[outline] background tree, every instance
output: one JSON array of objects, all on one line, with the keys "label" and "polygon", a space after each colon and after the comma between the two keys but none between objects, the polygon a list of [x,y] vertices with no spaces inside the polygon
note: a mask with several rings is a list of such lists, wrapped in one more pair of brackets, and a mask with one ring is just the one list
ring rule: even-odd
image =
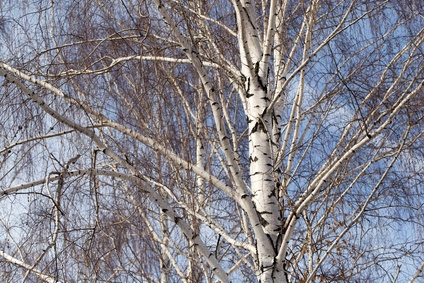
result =
[{"label": "background tree", "polygon": [[423,236],[423,70],[424,10],[420,1],[323,1],[239,0],[195,1],[170,0],[138,1],[30,1],[1,2],[2,53],[0,71],[2,77],[0,122],[1,184],[0,277],[5,282],[319,282],[412,282],[421,276],[424,268]]}]

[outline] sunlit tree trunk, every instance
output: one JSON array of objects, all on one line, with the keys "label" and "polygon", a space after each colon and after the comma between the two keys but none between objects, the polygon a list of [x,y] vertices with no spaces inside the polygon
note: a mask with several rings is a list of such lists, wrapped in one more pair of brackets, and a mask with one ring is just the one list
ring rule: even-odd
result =
[{"label": "sunlit tree trunk", "polygon": [[282,213],[282,207],[279,203],[279,192],[276,184],[279,177],[276,177],[274,168],[275,146],[279,141],[275,139],[274,132],[279,121],[273,115],[275,111],[269,111],[268,107],[271,100],[269,80],[272,41],[275,33],[275,20],[277,12],[277,1],[271,1],[270,8],[270,16],[267,28],[263,37],[262,43],[258,28],[253,3],[248,1],[236,2],[238,30],[238,37],[241,59],[241,71],[245,85],[244,92],[240,94],[245,97],[245,104],[246,118],[248,122],[250,175],[250,185],[252,193],[252,200],[261,225],[264,235],[257,240],[258,278],[260,282],[286,282],[286,276],[283,263],[275,260],[280,248],[283,224]]}]

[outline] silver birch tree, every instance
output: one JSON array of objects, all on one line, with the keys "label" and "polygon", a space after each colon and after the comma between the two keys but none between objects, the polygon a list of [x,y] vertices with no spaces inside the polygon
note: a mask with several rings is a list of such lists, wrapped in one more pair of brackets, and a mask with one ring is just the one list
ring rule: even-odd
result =
[{"label": "silver birch tree", "polygon": [[424,8],[420,1],[245,0],[189,1],[178,0],[114,1],[87,0],[75,1],[1,2],[2,54],[0,58],[1,91],[0,138],[0,201],[2,213],[0,239],[0,277],[6,282],[335,282],[411,282],[423,277],[423,159]]}]

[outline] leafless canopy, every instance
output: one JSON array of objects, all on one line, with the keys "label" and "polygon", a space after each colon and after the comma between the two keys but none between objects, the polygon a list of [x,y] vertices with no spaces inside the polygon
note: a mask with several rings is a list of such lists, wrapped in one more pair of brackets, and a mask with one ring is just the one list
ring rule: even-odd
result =
[{"label": "leafless canopy", "polygon": [[199,0],[113,0],[25,1],[0,1],[0,282],[412,282],[422,280],[424,265],[424,191],[423,187],[424,129],[424,6],[420,0],[301,0]]}]

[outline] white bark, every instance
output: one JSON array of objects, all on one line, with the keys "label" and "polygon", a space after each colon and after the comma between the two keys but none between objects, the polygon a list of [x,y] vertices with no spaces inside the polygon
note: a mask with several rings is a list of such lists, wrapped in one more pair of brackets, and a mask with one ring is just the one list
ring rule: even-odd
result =
[{"label": "white bark", "polygon": [[250,185],[252,193],[252,200],[255,206],[255,211],[259,218],[263,236],[257,238],[257,274],[260,282],[286,282],[286,278],[283,261],[275,262],[275,256],[281,242],[282,224],[282,212],[278,197],[278,189],[276,185],[274,173],[274,132],[278,126],[279,121],[267,112],[270,99],[268,80],[270,55],[275,29],[276,17],[278,13],[276,1],[271,1],[270,8],[270,17],[264,40],[261,45],[253,5],[247,1],[236,2],[236,8],[238,28],[238,36],[241,60],[241,72],[245,82],[245,90],[239,95],[247,97],[246,114],[248,122],[250,173]]},{"label": "white bark", "polygon": [[4,258],[7,261],[11,263],[21,267],[25,269],[26,271],[31,272],[35,274],[40,278],[45,281],[49,283],[60,283],[61,281],[56,280],[54,277],[39,271],[33,266],[29,265],[22,261],[8,254],[1,250],[0,251],[0,256]]}]

